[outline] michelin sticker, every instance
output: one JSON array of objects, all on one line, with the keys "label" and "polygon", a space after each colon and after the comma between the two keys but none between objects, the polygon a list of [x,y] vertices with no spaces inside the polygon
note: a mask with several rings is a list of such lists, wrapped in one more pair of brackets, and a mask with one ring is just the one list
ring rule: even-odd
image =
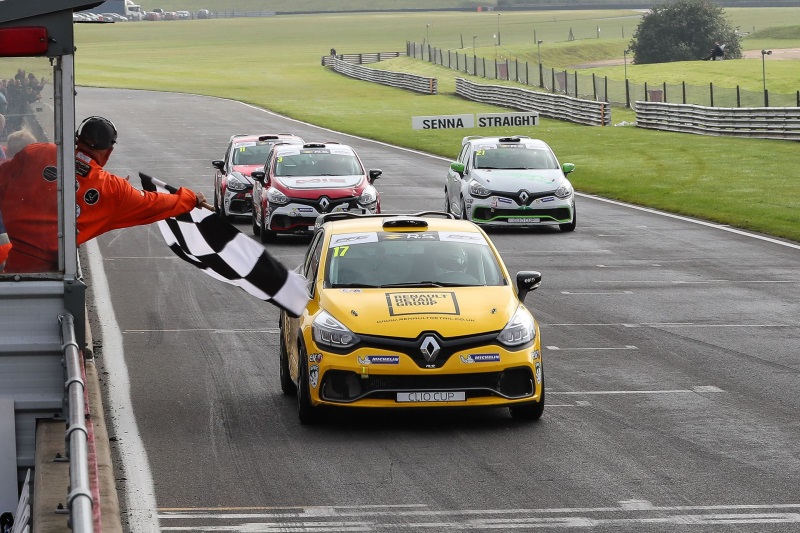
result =
[{"label": "michelin sticker", "polygon": [[473,363],[496,362],[500,361],[500,354],[470,354],[465,356],[463,355],[460,356],[462,363],[469,364]]},{"label": "michelin sticker", "polygon": [[379,355],[370,355],[368,356],[358,356],[357,358],[359,365],[386,364],[395,365],[399,364],[399,356]]},{"label": "michelin sticker", "polygon": [[319,372],[319,366],[315,364],[310,366],[309,373],[309,385],[315,390],[318,384]]},{"label": "michelin sticker", "polygon": [[535,374],[537,385],[540,385],[542,382],[542,371],[541,362],[536,362],[535,365]]},{"label": "michelin sticker", "polygon": [[312,363],[319,363],[321,362],[323,358],[323,354],[321,353],[312,353],[310,354],[309,355],[309,362]]}]

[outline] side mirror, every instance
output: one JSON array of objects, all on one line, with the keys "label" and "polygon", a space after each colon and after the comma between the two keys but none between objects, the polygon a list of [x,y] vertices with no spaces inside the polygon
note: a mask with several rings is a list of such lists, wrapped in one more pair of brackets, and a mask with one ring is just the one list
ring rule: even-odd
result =
[{"label": "side mirror", "polygon": [[465,165],[461,163],[457,162],[451,162],[450,167],[453,171],[457,173],[463,178],[465,171]]},{"label": "side mirror", "polygon": [[382,170],[378,169],[370,169],[368,173],[369,178],[368,179],[370,183],[372,183],[379,178],[382,174]]},{"label": "side mirror", "polygon": [[575,167],[575,164],[571,163],[564,163],[562,166],[562,171],[563,169],[564,174],[568,174],[574,171]]},{"label": "side mirror", "polygon": [[524,301],[528,293],[538,288],[540,285],[542,278],[542,274],[537,271],[519,271],[516,276],[518,298],[522,301]]},{"label": "side mirror", "polygon": [[261,184],[263,185],[265,181],[266,173],[262,170],[257,170],[252,172],[251,173],[251,177],[252,177]]},{"label": "side mirror", "polygon": [[212,166],[217,169],[220,170],[224,170],[224,161],[220,160],[213,160],[212,162]]}]

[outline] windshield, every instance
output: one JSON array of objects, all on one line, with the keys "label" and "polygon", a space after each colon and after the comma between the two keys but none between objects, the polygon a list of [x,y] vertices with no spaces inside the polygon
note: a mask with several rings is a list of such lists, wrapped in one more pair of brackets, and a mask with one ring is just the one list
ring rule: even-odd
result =
[{"label": "windshield", "polygon": [[232,165],[264,165],[270,150],[274,143],[270,142],[249,142],[237,144],[233,150]]},{"label": "windshield", "polygon": [[276,158],[275,175],[283,177],[300,176],[306,177],[311,176],[351,176],[363,174],[363,169],[357,157],[353,153],[346,154],[332,153],[326,150],[318,150],[313,152],[292,153],[280,155]]},{"label": "windshield", "polygon": [[484,237],[478,232],[443,232],[406,233],[396,232],[374,232],[334,235],[331,239],[326,262],[326,287],[424,287],[447,286],[497,286],[506,284],[498,261]]},{"label": "windshield", "polygon": [[499,145],[491,147],[481,147],[475,151],[473,165],[477,169],[558,169],[558,164],[551,152],[547,150],[519,145],[507,146]]}]

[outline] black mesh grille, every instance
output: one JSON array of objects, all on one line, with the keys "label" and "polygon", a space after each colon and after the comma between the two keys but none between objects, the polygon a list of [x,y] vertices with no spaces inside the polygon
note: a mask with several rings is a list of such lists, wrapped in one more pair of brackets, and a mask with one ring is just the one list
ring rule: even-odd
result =
[{"label": "black mesh grille", "polygon": [[521,210],[513,209],[493,209],[486,207],[476,207],[473,211],[473,219],[488,220],[500,218],[517,217],[528,217],[549,219],[557,221],[567,221],[571,219],[570,209],[567,207],[561,207],[553,209],[539,208]]}]

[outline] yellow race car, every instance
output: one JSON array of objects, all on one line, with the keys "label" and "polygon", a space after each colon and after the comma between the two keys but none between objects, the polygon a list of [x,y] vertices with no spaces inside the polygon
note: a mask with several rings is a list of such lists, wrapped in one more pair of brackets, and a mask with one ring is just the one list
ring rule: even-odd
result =
[{"label": "yellow race car", "polygon": [[538,322],[523,304],[526,294],[540,285],[541,273],[527,270],[516,274],[516,290],[498,252],[485,233],[471,221],[457,220],[444,213],[420,213],[413,215],[362,215],[335,213],[321,216],[302,266],[311,299],[303,315],[295,319],[282,311],[280,321],[280,383],[284,394],[296,394],[300,423],[316,422],[326,406],[370,408],[508,407],[513,418],[536,420],[543,414],[545,393]]}]

